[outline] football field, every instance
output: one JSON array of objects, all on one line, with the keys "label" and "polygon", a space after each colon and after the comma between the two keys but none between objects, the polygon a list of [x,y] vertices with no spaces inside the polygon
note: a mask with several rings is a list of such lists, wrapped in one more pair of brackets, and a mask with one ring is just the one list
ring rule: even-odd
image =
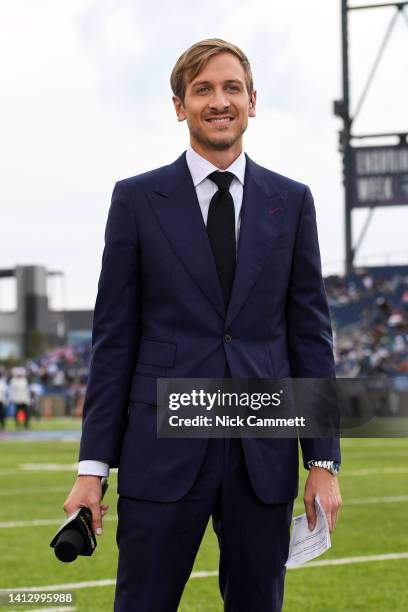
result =
[{"label": "football field", "polygon": [[[327,553],[303,567],[287,570],[284,611],[289,612],[307,611],[320,612],[352,611],[373,612],[402,612],[408,610],[408,439],[347,439],[342,441],[343,459],[342,473],[339,478],[343,500],[338,525],[332,537],[332,547]],[[107,612],[112,610],[117,554],[115,539],[116,519],[116,474],[112,473],[106,499],[110,509],[104,521],[104,533],[92,558],[81,557],[71,564],[63,564],[56,559],[48,543],[64,517],[62,505],[75,477],[78,440],[68,436],[64,439],[34,440],[0,440],[0,589],[35,587],[39,590],[73,590],[77,599],[73,605],[63,604],[48,606],[43,610],[76,610],[82,612]],[[223,610],[217,580],[218,546],[210,523],[180,605],[180,612],[212,612]],[[304,512],[302,497],[306,471],[301,467],[300,495],[295,504],[295,515]],[[37,610],[39,605],[14,606],[0,606],[1,610]],[[60,419],[49,426],[61,429],[72,429],[72,423]]]}]

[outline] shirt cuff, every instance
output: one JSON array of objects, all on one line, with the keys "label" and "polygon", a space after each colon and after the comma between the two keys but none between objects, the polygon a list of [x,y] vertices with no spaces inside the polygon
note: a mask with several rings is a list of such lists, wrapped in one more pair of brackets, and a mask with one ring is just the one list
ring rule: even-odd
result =
[{"label": "shirt cuff", "polygon": [[78,475],[92,475],[104,477],[109,477],[109,465],[103,462],[92,460],[83,460],[78,462]]}]

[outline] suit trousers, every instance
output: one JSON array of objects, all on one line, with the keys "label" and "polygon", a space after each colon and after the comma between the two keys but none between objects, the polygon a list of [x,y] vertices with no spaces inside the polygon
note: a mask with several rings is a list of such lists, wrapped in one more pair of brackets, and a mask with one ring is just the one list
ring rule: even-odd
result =
[{"label": "suit trousers", "polygon": [[119,497],[117,539],[119,551],[118,571],[114,607],[115,612],[176,612],[186,583],[192,570],[195,558],[210,518],[219,543],[219,586],[226,612],[277,612],[282,610],[285,572],[289,546],[289,533],[294,500],[283,504],[265,504],[257,498],[250,483],[240,439],[210,439],[199,473],[190,491],[180,500],[173,502],[159,502]]}]

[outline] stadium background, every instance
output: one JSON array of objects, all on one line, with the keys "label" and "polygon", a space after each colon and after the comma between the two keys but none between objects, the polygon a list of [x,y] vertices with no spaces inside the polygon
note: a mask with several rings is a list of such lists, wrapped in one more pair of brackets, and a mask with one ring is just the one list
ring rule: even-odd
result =
[{"label": "stadium background", "polygon": [[[96,9],[94,2],[72,2],[72,14],[50,2],[38,2],[35,10],[19,0],[10,11],[2,56],[11,58],[4,74],[14,86],[5,88],[18,113],[13,121],[5,94],[3,118],[12,118],[4,133],[5,152],[0,159],[6,175],[1,233],[3,278],[7,286],[17,263],[44,261],[46,268],[55,266],[68,276],[68,284],[41,292],[41,305],[27,308],[32,321],[47,311],[50,319],[42,332],[23,324],[22,355],[10,353],[10,318],[18,310],[19,300],[11,297],[12,308],[0,313],[0,350],[3,378],[10,384],[14,367],[24,368],[31,386],[31,419],[27,431],[22,420],[15,424],[15,408],[6,389],[4,430],[0,432],[0,588],[74,589],[77,611],[111,610],[116,564],[115,530],[116,474],[112,474],[107,500],[111,505],[94,558],[80,559],[70,566],[57,563],[47,543],[63,519],[62,504],[74,480],[82,409],[90,351],[90,308],[95,292],[108,193],[116,179],[171,160],[185,144],[185,137],[163,126],[171,122],[170,115],[156,121],[165,94],[158,82],[167,80],[169,66],[151,45],[140,51],[129,23],[139,15],[124,1],[118,14],[109,2]],[[250,4],[259,10],[248,13],[249,3],[240,3],[230,20],[232,3],[206,2],[200,10],[201,28],[193,27],[193,16],[185,14],[185,25],[191,25],[188,36],[179,30],[165,53],[175,59],[177,51],[212,32],[213,15],[216,11],[222,24],[216,34],[231,38],[248,50],[265,100],[260,109],[259,125],[248,130],[248,147],[257,161],[310,184],[315,195],[325,282],[334,329],[337,375],[375,381],[379,415],[406,416],[408,365],[408,254],[406,250],[406,208],[378,214],[378,221],[352,275],[341,274],[342,225],[339,221],[342,200],[340,160],[336,157],[335,119],[328,119],[338,80],[339,22],[338,2],[317,2],[314,14],[304,3],[258,2]],[[285,594],[285,611],[350,612],[405,611],[408,607],[408,440],[403,438],[343,439],[343,466],[340,482],[344,502],[330,552],[304,567],[288,571]],[[180,612],[209,612],[222,609],[217,584],[217,542],[209,527],[181,604]],[[79,19],[85,13],[79,27],[88,44],[78,57],[88,67],[99,53],[103,76],[96,94],[90,96],[91,73],[81,74],[74,99],[71,90],[78,64],[70,71],[67,38],[58,39],[64,17]],[[397,52],[398,62],[391,56],[372,100],[380,102],[368,118],[379,130],[385,126],[385,116],[401,120],[406,130],[406,111],[398,115],[397,102],[406,110],[407,88],[386,107],[383,92],[392,92],[406,62]],[[145,74],[136,65],[135,76],[151,96],[142,126],[134,119],[142,110],[134,101],[141,93],[136,86],[125,92],[123,84],[134,69],[133,56],[144,68]],[[46,71],[47,82],[57,85],[41,91],[42,70],[33,68],[42,43],[41,61],[53,50],[64,68]],[[157,24],[157,13],[166,24],[166,8],[151,6],[151,15],[142,15],[144,28],[150,32]],[[360,58],[368,53],[368,38],[355,30],[355,47]],[[138,135],[146,154],[143,160],[128,136],[119,141],[117,134],[130,132]],[[294,514],[303,513],[302,494],[306,472],[300,465],[301,483]],[[360,33],[381,31],[382,22],[362,22]],[[72,127],[68,106],[79,108],[86,115]],[[43,142],[34,131],[51,125],[54,134]],[[163,142],[160,161],[148,140],[161,137]],[[266,126],[278,146],[265,147],[262,126]],[[24,107],[28,89],[40,91],[30,106],[32,114]],[[73,141],[55,119],[61,108]],[[0,296],[0,309],[13,293],[9,285]],[[59,107],[54,92],[60,89],[67,105]],[[110,96],[111,82],[119,86],[121,98]],[[163,28],[161,24],[153,40],[160,47]],[[16,140],[17,124],[29,135]],[[114,114],[100,111],[106,98]],[[55,184],[64,174],[62,198]],[[365,73],[367,67],[357,61],[356,72]],[[89,190],[88,183],[99,184],[99,192]],[[24,26],[19,10],[34,27]],[[12,60],[21,53],[17,73]],[[146,77],[148,71],[157,75],[157,82]],[[96,245],[90,257],[89,241]],[[155,61],[146,66],[147,54]],[[65,328],[57,327],[62,317]]]}]

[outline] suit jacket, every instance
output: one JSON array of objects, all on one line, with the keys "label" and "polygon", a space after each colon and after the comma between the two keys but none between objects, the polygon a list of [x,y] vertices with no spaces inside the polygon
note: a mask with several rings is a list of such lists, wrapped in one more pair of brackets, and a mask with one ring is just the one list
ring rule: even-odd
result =
[{"label": "suit jacket", "polygon": [[[79,460],[98,460],[119,468],[118,491],[124,496],[161,501],[176,501],[188,491],[197,475],[208,443],[208,439],[166,439],[156,437],[156,383],[158,377],[193,378],[222,378],[228,363],[232,376],[246,378],[335,377],[330,318],[322,277],[314,203],[309,187],[259,166],[247,156],[236,270],[230,302],[226,310],[205,226],[184,153],[171,164],[116,183],[106,226],[104,249],[93,322],[93,349],[86,397]],[[285,503],[298,495],[298,441],[294,439],[245,439],[243,443],[248,472],[255,492],[264,503]],[[338,439],[300,439],[304,462],[313,459],[341,459]],[[223,341],[227,333],[232,341]]]}]

